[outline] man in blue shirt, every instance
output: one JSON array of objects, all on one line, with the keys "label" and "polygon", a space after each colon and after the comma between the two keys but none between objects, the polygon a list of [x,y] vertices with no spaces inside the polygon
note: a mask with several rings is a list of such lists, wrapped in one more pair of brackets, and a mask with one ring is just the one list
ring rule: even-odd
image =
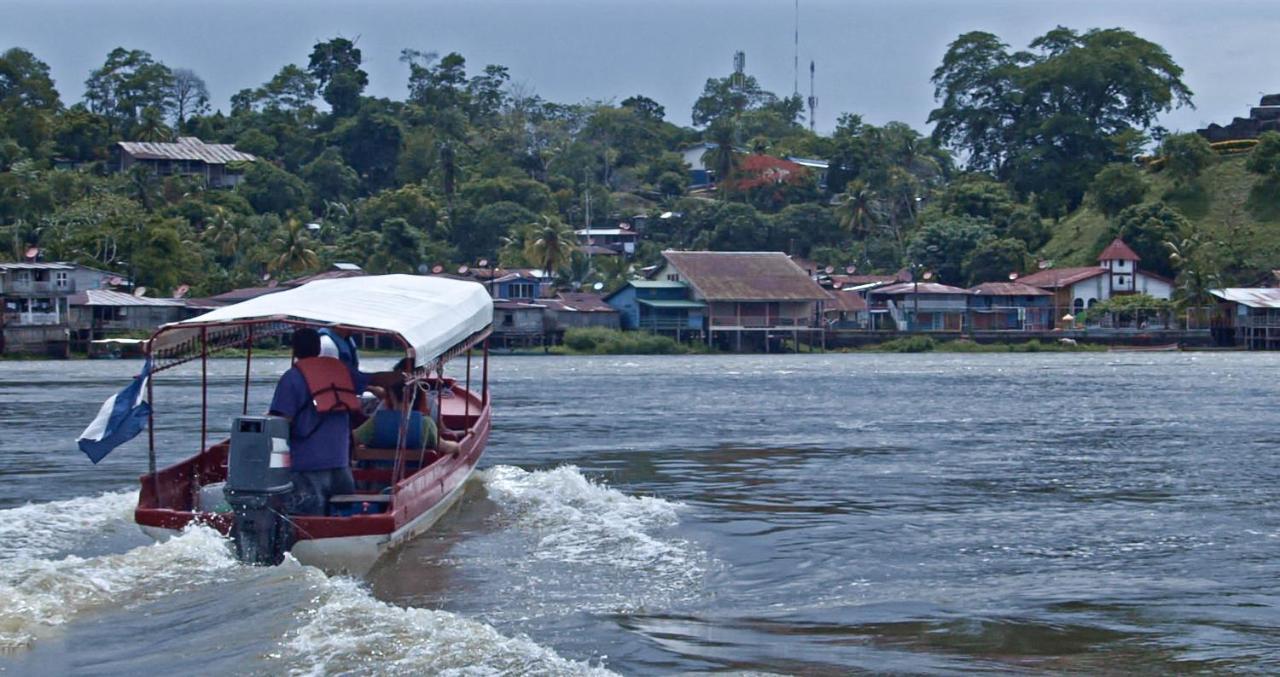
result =
[{"label": "man in blue shirt", "polygon": [[[283,374],[276,387],[269,412],[290,420],[291,477],[294,487],[291,499],[291,513],[305,515],[324,515],[330,496],[354,493],[354,481],[350,466],[351,421],[349,411],[339,410],[322,414],[317,411],[313,394],[302,372],[295,364]],[[304,328],[294,331],[292,343],[295,361],[320,356],[320,336],[314,329]],[[347,366],[353,391],[357,394],[369,387],[372,376]]]}]

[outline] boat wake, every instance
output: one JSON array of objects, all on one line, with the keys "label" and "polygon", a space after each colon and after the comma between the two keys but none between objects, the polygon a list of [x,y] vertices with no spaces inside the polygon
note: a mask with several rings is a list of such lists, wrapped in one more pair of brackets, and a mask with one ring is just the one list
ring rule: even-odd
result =
[{"label": "boat wake", "polygon": [[[261,595],[286,606],[281,610],[292,623],[273,615],[265,625],[268,645],[241,656],[248,663],[231,667],[232,671],[307,674],[349,673],[410,674],[609,674],[604,669],[565,658],[525,637],[508,637],[489,625],[449,612],[395,606],[375,599],[362,583],[301,565],[290,557],[281,567],[264,569],[242,565],[233,558],[227,540],[210,528],[194,525],[173,538],[120,552],[91,556],[67,554],[93,541],[103,530],[137,531],[130,518],[136,492],[118,492],[0,511],[1,532],[6,548],[0,556],[0,653],[16,659],[68,625],[105,618],[129,624],[138,645],[113,648],[124,653],[147,654],[150,633],[165,633],[168,614],[198,599],[239,610],[261,606]],[[234,621],[229,626],[201,625],[186,639],[198,645],[218,645],[241,637]],[[59,650],[95,651],[82,643],[62,645]],[[150,661],[160,666],[180,658],[156,656]],[[94,654],[65,659],[94,663]],[[223,617],[218,611],[209,610],[205,617]]]},{"label": "boat wake", "polygon": [[[506,530],[524,534],[525,546],[504,554],[506,558],[493,566],[523,572],[530,586],[539,590],[532,603],[544,611],[564,610],[621,611],[657,604],[667,605],[699,593],[710,560],[705,552],[688,541],[672,537],[670,530],[678,524],[683,504],[654,497],[633,496],[587,478],[574,465],[532,472],[509,466],[496,466],[477,473],[489,495],[510,522]],[[535,614],[539,611],[527,608],[524,612]]]}]

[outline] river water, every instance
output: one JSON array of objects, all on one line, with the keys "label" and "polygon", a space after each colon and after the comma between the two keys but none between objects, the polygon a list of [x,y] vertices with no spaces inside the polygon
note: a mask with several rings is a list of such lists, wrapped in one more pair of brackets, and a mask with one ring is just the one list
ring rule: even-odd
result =
[{"label": "river water", "polygon": [[[365,580],[329,576],[291,561],[274,569],[235,564],[221,538],[202,528],[154,545],[130,522],[137,474],[145,468],[145,434],[93,467],[73,442],[105,398],[126,383],[138,362],[0,362],[0,671],[11,674],[278,673],[529,674],[760,672],[795,674],[1009,672],[1280,672],[1280,518],[1277,514],[1277,355],[1232,353],[1088,354],[926,355],[861,354],[659,357],[494,357],[494,415],[492,442],[461,504],[432,531],[385,558]],[[194,368],[157,377],[157,439],[162,462],[188,455],[198,447],[198,372]],[[241,406],[242,362],[211,363],[212,425],[224,428]],[[251,410],[263,408],[284,360],[254,362]]]}]

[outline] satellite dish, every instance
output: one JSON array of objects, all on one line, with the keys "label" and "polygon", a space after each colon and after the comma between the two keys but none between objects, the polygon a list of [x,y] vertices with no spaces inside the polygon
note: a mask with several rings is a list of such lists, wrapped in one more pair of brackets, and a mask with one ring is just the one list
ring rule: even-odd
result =
[{"label": "satellite dish", "polygon": [[434,274],[438,274],[442,273],[444,269],[442,265],[437,264],[432,267],[431,272]]},{"label": "satellite dish", "polygon": [[488,266],[489,263],[487,259],[480,259],[477,264],[478,266],[483,268],[484,267]]},{"label": "satellite dish", "polygon": [[603,289],[605,285],[601,282],[595,282],[592,287],[595,291],[599,291]]},{"label": "satellite dish", "polygon": [[1008,279],[1011,281],[1017,280],[1018,276],[1018,272],[1012,272],[1008,274]]},{"label": "satellite dish", "polygon": [[269,273],[264,273],[261,278],[264,282],[271,279],[271,274]]},{"label": "satellite dish", "polygon": [[174,290],[173,294],[173,298],[178,299],[183,298],[187,295],[190,290],[190,286],[186,284],[182,284]]},{"label": "satellite dish", "polygon": [[279,282],[278,280],[272,280],[268,282],[267,287],[270,289],[274,289],[278,286]]},{"label": "satellite dish", "polygon": [[629,223],[623,222],[619,224],[619,229],[622,230],[629,230],[631,229],[631,225]]},{"label": "satellite dish", "polygon": [[461,265],[457,270],[458,275],[465,275],[470,271],[469,267],[465,265]]},{"label": "satellite dish", "polygon": [[933,275],[932,271],[925,271],[921,277],[925,280],[929,280],[933,278]]},{"label": "satellite dish", "polygon": [[416,269],[418,273],[424,275],[428,273],[431,269],[424,263],[420,263]]},{"label": "satellite dish", "polygon": [[659,218],[664,219],[669,219],[673,217],[673,212],[669,211],[665,212],[663,212],[659,217]]},{"label": "satellite dish", "polygon": [[837,281],[833,283],[833,287],[838,290],[842,288],[843,284],[842,282]]},{"label": "satellite dish", "polygon": [[136,288],[133,292],[133,296],[138,297],[144,297],[148,287],[142,286]]},{"label": "satellite dish", "polygon": [[1046,260],[1038,260],[1037,267],[1042,270],[1049,268],[1053,262]]},{"label": "satellite dish", "polygon": [[25,257],[29,259],[35,259],[39,254],[39,249],[33,246],[28,248],[25,252]]},{"label": "satellite dish", "polygon": [[850,265],[845,268],[846,273],[851,275],[855,273],[856,269],[856,266],[852,265]]},{"label": "satellite dish", "polygon": [[829,275],[833,273],[834,273],[835,269],[833,266],[828,265],[825,269],[825,273]]}]

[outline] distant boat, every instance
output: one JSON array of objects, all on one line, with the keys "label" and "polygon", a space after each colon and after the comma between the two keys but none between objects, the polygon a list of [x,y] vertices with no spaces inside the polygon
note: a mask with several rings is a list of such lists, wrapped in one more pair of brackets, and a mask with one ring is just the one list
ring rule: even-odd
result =
[{"label": "distant boat", "polygon": [[148,343],[147,339],[113,338],[94,340],[90,341],[88,348],[88,358],[93,359],[140,359],[146,357]]}]

